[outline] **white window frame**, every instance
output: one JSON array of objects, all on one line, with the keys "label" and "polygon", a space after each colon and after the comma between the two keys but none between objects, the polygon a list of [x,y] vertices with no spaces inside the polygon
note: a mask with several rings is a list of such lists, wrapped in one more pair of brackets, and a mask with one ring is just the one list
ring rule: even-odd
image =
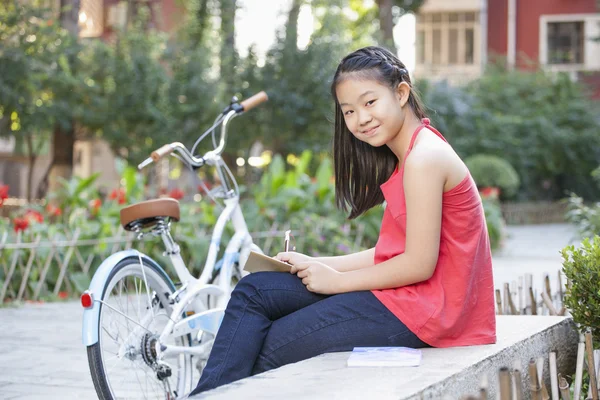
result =
[{"label": "white window frame", "polygon": [[104,16],[104,0],[80,0],[79,21],[79,37],[86,38],[101,37],[104,32],[105,25]]},{"label": "white window frame", "polygon": [[[600,54],[600,44],[589,39],[600,36],[600,29],[597,27],[600,22],[600,14],[596,13],[594,14],[568,14],[546,15],[540,16],[539,33],[539,61],[542,66],[553,71],[557,71],[572,72],[588,70],[596,70],[600,69],[600,56],[595,54]],[[583,63],[579,64],[548,64],[548,23],[559,23],[561,22],[583,22],[584,41],[583,50]]]},{"label": "white window frame", "polygon": [[[416,60],[418,66],[441,67],[447,67],[479,66],[481,61],[481,42],[480,9],[465,10],[449,11],[435,11],[420,13],[416,28],[418,38],[420,32],[424,32],[424,60]],[[449,64],[449,47],[448,42],[450,29],[454,28],[458,29],[458,41],[457,46],[458,58],[457,63]],[[440,64],[433,64],[433,29],[440,29],[441,33],[440,53]],[[467,63],[465,59],[466,41],[466,29],[473,29],[473,62]],[[432,17],[435,14],[441,14],[441,22],[424,22],[423,17],[428,16]],[[458,22],[449,22],[449,16],[452,12],[460,15]],[[473,13],[474,17],[473,21],[465,21],[465,15],[468,13]]]}]

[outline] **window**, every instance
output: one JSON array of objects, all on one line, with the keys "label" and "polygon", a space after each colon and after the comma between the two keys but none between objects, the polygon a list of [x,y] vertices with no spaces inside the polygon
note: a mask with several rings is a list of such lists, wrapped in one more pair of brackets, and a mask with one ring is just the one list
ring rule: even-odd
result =
[{"label": "window", "polygon": [[417,34],[416,43],[416,62],[419,63],[423,63],[425,59],[425,32],[420,30]]},{"label": "window", "polygon": [[80,0],[79,21],[79,37],[100,37],[104,31],[104,19],[103,2],[99,0]]},{"label": "window", "polygon": [[479,62],[478,36],[479,32],[479,12],[446,12],[424,13],[417,16],[416,56],[417,64],[448,65],[472,65]]},{"label": "window", "polygon": [[548,23],[547,27],[548,61],[549,64],[584,64],[584,21],[575,21],[573,22],[552,22]]},{"label": "window", "polygon": [[441,64],[441,46],[442,48],[441,39],[441,30],[439,29],[434,29],[433,31],[432,44],[432,52],[433,50],[432,59],[432,64],[437,65]]},{"label": "window", "polygon": [[458,63],[458,29],[454,28],[449,29],[448,42],[448,51],[449,49],[448,58],[448,63],[453,65]]},{"label": "window", "polygon": [[468,64],[473,64],[474,60],[474,31],[471,27],[471,29],[466,29],[465,32],[465,63]]}]

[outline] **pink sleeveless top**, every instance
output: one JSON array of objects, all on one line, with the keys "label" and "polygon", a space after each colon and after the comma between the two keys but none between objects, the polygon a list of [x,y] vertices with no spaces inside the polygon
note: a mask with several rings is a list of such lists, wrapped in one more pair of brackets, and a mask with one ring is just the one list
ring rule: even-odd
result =
[{"label": "pink sleeveless top", "polygon": [[[377,298],[413,332],[423,341],[434,347],[444,347],[489,344],[496,342],[495,310],[491,252],[483,208],[477,187],[468,173],[461,183],[443,194],[441,232],[438,260],[433,275],[429,280],[398,288],[372,291]],[[378,264],[405,252],[406,228],[406,209],[403,183],[404,163],[410,154],[416,138],[422,128],[426,127],[446,141],[436,129],[429,125],[429,119],[423,119],[423,123],[414,133],[402,164],[381,187],[387,204],[385,209],[378,241],[376,245],[374,261]]]}]

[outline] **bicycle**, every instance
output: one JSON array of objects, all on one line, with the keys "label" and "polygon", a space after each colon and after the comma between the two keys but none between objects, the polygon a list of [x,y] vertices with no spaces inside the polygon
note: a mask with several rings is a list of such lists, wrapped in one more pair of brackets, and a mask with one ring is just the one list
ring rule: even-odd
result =
[{"label": "bicycle", "polygon": [[[213,125],[197,139],[191,151],[179,142],[164,145],[138,166],[139,170],[174,152],[182,161],[194,171],[206,165],[215,167],[221,182],[220,190],[213,192],[222,198],[225,205],[214,227],[205,265],[199,278],[192,276],[181,257],[180,249],[170,233],[170,224],[180,220],[179,203],[173,199],[154,199],[131,205],[121,210],[120,219],[124,229],[134,232],[139,240],[149,235],[161,238],[181,285],[177,288],[161,264],[135,249],[124,250],[111,255],[103,261],[94,274],[89,288],[80,297],[84,308],[82,333],[83,343],[87,348],[90,371],[97,394],[100,399],[132,398],[155,398],[174,399],[183,397],[192,390],[207,359],[232,289],[232,276],[241,277],[243,266],[251,250],[262,253],[259,247],[253,243],[239,204],[239,189],[233,175],[221,158],[227,139],[227,124],[234,118],[267,100],[267,93],[261,92],[241,102],[234,97],[231,103],[216,119]],[[235,232],[226,246],[223,258],[216,263],[223,231],[228,222],[232,223]],[[199,157],[194,155],[196,147],[209,133],[213,133],[214,149]],[[221,124],[220,144],[215,143],[214,131]]]}]

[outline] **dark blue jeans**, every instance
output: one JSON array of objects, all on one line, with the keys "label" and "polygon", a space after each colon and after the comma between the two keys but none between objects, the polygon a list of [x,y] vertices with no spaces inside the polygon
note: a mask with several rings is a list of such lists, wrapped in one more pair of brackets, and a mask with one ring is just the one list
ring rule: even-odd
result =
[{"label": "dark blue jeans", "polygon": [[329,352],[351,351],[355,346],[403,346],[417,348],[429,346],[414,334],[369,291],[361,291],[328,296],[310,292],[296,275],[279,272],[257,272],[244,277],[237,285],[233,291],[208,361],[193,395],[237,380],[291,363]]}]

